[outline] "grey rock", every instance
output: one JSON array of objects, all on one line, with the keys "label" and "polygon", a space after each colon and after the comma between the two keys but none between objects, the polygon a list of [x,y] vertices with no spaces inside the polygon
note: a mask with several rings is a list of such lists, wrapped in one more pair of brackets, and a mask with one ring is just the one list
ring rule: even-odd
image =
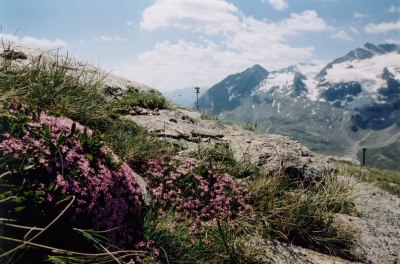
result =
[{"label": "grey rock", "polygon": [[301,179],[303,181],[307,183],[318,182],[322,180],[322,172],[314,168],[302,167],[304,168],[292,167],[292,166],[285,169],[285,173],[288,177],[297,179]]},{"label": "grey rock", "polygon": [[[182,148],[195,152],[203,144],[209,145],[228,144],[237,160],[247,159],[254,164],[259,166],[268,173],[283,171],[288,168],[297,168],[300,178],[305,178],[316,177],[315,175],[334,170],[332,163],[324,156],[316,155],[298,142],[284,136],[265,134],[257,134],[253,132],[236,125],[229,125],[213,120],[201,119],[201,114],[183,109],[176,109],[172,110],[160,110],[157,116],[130,115],[125,116],[139,125],[156,134],[160,137],[165,137],[182,146]],[[177,125],[173,120],[184,120]]]}]

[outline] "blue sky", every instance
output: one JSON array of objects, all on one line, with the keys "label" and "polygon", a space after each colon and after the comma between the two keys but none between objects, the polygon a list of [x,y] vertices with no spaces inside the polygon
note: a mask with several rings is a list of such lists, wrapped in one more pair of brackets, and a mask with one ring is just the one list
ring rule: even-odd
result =
[{"label": "blue sky", "polygon": [[23,44],[48,50],[58,48],[78,59],[101,67],[106,70],[164,91],[194,86],[211,86],[230,74],[242,71],[255,64],[259,64],[270,71],[279,69],[301,62],[326,63],[367,42],[378,44],[389,42],[400,43],[400,0],[138,0],[0,0],[0,14],[1,36]]}]

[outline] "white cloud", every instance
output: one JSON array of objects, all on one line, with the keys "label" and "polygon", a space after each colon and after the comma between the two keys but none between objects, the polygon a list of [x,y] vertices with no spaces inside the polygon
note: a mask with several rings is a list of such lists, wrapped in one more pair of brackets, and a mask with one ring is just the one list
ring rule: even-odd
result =
[{"label": "white cloud", "polygon": [[331,35],[331,38],[334,39],[339,39],[348,41],[352,41],[353,40],[345,31],[341,30]]},{"label": "white cloud", "polygon": [[300,60],[306,60],[312,57],[313,48],[309,47],[303,48],[295,48],[282,44],[275,44],[262,47],[257,47],[257,50],[245,50],[239,52],[219,49],[211,44],[204,44],[195,43],[184,40],[180,40],[176,43],[171,43],[168,41],[157,43],[153,50],[143,53],[139,57],[140,63],[135,65],[122,65],[115,73],[133,80],[145,83],[158,89],[164,91],[193,86],[211,86],[224,78],[228,75],[236,72],[240,72],[249,67],[257,63],[261,64],[269,70],[281,68],[296,63]]},{"label": "white cloud", "polygon": [[362,14],[358,12],[353,12],[353,17],[358,19],[362,19],[367,15]]},{"label": "white cloud", "polygon": [[0,38],[3,39],[17,43],[31,47],[36,48],[49,49],[62,47],[67,46],[66,42],[60,39],[52,40],[54,41],[47,39],[40,39],[28,36],[21,37],[21,38],[14,35],[0,33]]},{"label": "white cloud", "polygon": [[112,36],[106,36],[105,35],[92,39],[96,42],[127,42],[127,40],[118,36],[110,37]]},{"label": "white cloud", "polygon": [[364,31],[367,33],[385,33],[388,31],[396,30],[400,30],[400,20],[396,21],[398,22],[393,22],[381,23],[377,24],[371,23],[364,27]]},{"label": "white cloud", "polygon": [[397,7],[393,5],[391,6],[390,7],[387,11],[387,12],[392,13],[400,13],[400,6],[397,6]]},{"label": "white cloud", "polygon": [[387,39],[386,38],[385,43],[394,44],[398,44],[399,46],[400,42],[400,39]]},{"label": "white cloud", "polygon": [[286,9],[288,6],[287,2],[284,0],[263,0],[264,2],[268,2],[273,8],[280,11]]},{"label": "white cloud", "polygon": [[305,32],[307,31],[312,32],[316,32],[329,31],[334,29],[324,21],[323,18],[319,17],[317,12],[313,10],[306,10],[299,14],[295,13],[291,13],[289,19],[285,19],[282,23],[280,23],[283,28],[293,33],[300,31]]},{"label": "white cloud", "polygon": [[126,24],[128,26],[133,26],[134,24],[134,22],[132,21],[127,21]]},{"label": "white cloud", "polygon": [[192,34],[190,38],[174,42],[166,40],[157,42],[154,47],[138,56],[138,63],[134,65],[123,65],[115,72],[131,79],[152,85],[161,90],[171,90],[194,85],[206,86],[214,84],[229,74],[241,71],[255,64],[261,64],[269,70],[276,70],[298,62],[312,59],[314,48],[310,46],[294,47],[288,44],[288,39],[305,33],[332,31],[334,28],[326,23],[315,10],[307,10],[301,13],[292,13],[285,19],[273,22],[266,20],[259,20],[243,14],[234,5],[222,0],[157,0],[154,4],[144,10],[140,24],[141,28],[148,31],[166,28],[173,28],[192,33],[200,33],[194,39]]},{"label": "white cloud", "polygon": [[299,14],[295,13],[290,14],[289,18],[283,20],[277,23],[270,23],[258,20],[251,17],[247,17],[243,19],[243,30],[239,31],[228,39],[226,45],[231,48],[241,51],[247,51],[257,53],[265,52],[269,53],[269,46],[281,44],[280,48],[284,46],[288,48],[291,47],[286,44],[287,37],[295,36],[307,32],[318,32],[329,31],[333,29],[331,26],[327,25],[323,19],[319,17],[315,11],[311,10],[307,10]]},{"label": "white cloud", "polygon": [[360,34],[358,29],[354,27],[350,27],[349,29],[355,34],[359,35]]},{"label": "white cloud", "polygon": [[151,31],[158,28],[167,27],[173,27],[186,30],[190,29],[196,32],[212,35],[234,31],[240,26],[240,22],[237,16],[238,10],[235,6],[224,1],[206,0],[158,0],[155,4],[145,9],[143,13],[143,18],[140,24],[142,28]]}]

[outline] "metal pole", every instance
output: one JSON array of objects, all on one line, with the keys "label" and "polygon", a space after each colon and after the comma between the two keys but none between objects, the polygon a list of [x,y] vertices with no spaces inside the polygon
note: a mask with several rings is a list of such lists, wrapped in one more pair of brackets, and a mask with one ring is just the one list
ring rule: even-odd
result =
[{"label": "metal pole", "polygon": [[363,153],[362,162],[362,166],[365,166],[365,164],[366,150],[368,149],[364,148],[362,149]]},{"label": "metal pole", "polygon": [[196,102],[196,106],[197,112],[199,109],[199,105],[198,98],[199,100],[200,87],[195,87],[197,98]]}]

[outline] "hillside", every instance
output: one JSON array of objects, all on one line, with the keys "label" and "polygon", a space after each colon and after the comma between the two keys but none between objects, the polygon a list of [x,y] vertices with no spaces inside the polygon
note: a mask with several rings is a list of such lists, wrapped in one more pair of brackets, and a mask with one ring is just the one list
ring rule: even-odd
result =
[{"label": "hillside", "polygon": [[400,116],[400,54],[398,45],[390,44],[375,45],[368,43],[331,62],[321,69],[318,65],[299,64],[278,71],[268,72],[258,64],[240,73],[230,75],[209,89],[200,99],[200,108],[221,118],[255,126],[259,132],[284,134],[298,140],[315,152],[358,161],[361,148],[367,148],[371,154],[368,164],[383,168],[400,169],[398,159],[399,152],[400,128],[399,124]]},{"label": "hillside", "polygon": [[27,263],[48,261],[52,263],[324,263],[391,263],[399,261],[400,233],[399,221],[400,198],[366,183],[357,183],[338,172],[335,163],[325,156],[315,154],[302,144],[285,136],[255,133],[236,125],[226,123],[213,117],[177,107],[169,103],[156,91],[144,85],[113,76],[93,67],[59,55],[17,46],[12,46],[1,52],[0,90],[0,151],[1,261],[12,263]]}]

